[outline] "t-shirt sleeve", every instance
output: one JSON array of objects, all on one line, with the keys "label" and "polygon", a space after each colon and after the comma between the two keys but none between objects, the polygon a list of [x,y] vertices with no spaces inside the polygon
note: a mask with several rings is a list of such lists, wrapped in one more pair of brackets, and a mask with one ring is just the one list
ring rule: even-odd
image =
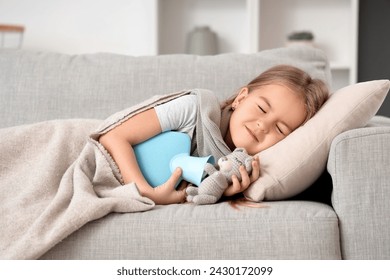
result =
[{"label": "t-shirt sleeve", "polygon": [[156,106],[155,109],[158,118],[163,132],[171,130],[176,131],[191,133],[194,128],[196,123],[197,107],[197,96],[189,94],[175,99],[163,104]]}]

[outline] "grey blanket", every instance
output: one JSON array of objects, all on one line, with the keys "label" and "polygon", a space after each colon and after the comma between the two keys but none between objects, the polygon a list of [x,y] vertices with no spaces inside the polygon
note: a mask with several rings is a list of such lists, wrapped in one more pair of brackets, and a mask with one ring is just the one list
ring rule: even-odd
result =
[{"label": "grey blanket", "polygon": [[[118,125],[134,114],[189,92],[182,92],[160,97],[155,97],[143,103],[115,114],[104,121],[92,120],[58,120],[8,128],[0,129],[0,259],[34,259],[38,258],[63,239],[90,221],[100,218],[112,212],[128,212],[145,211],[154,207],[153,201],[140,195],[135,184],[122,185],[120,174],[116,165],[104,148],[96,141],[99,135]],[[213,104],[205,115],[204,128],[199,128],[197,137],[202,152],[211,152],[217,156],[229,152],[222,140],[219,130],[214,132],[219,126],[220,116],[219,107],[212,95],[206,95],[206,99],[200,102],[210,102],[209,97],[213,98]],[[209,145],[213,140],[222,141],[220,145]],[[96,127],[100,127],[95,133]]]}]

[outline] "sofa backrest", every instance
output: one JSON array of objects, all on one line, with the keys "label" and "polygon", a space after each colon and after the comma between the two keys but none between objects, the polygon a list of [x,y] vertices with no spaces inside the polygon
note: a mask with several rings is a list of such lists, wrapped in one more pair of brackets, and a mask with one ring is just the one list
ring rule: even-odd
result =
[{"label": "sofa backrest", "polygon": [[206,88],[214,91],[222,101],[263,71],[276,64],[290,64],[302,68],[314,77],[323,79],[330,85],[330,72],[326,57],[321,50],[309,47],[299,48],[291,47],[268,50],[253,54],[223,54],[214,56],[172,55],[137,57],[105,53],[74,55],[18,50],[0,50],[0,127],[5,127],[53,119],[70,118],[90,118],[103,119],[115,112],[139,102],[151,96],[190,88]]}]

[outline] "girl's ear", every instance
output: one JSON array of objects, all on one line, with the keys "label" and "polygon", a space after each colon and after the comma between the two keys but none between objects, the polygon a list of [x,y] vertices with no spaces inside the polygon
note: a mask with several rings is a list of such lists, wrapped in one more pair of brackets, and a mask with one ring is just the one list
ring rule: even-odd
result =
[{"label": "girl's ear", "polygon": [[239,105],[241,101],[247,97],[249,93],[249,91],[248,87],[243,87],[239,92],[234,100],[232,104],[232,108],[234,109]]}]

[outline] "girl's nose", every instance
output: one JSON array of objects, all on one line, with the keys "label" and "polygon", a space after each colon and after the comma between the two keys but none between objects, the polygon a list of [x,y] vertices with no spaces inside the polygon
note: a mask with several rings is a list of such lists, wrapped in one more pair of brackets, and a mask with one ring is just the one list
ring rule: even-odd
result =
[{"label": "girl's nose", "polygon": [[262,131],[264,133],[268,133],[269,130],[268,125],[264,120],[258,120],[257,123],[257,125],[260,131]]}]

